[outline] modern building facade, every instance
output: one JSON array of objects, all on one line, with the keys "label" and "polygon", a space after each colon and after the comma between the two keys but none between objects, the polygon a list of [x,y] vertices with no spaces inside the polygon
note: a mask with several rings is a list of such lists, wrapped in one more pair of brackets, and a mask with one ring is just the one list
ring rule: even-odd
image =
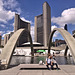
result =
[{"label": "modern building facade", "polygon": [[5,45],[13,34],[15,32],[10,32],[9,34],[5,34],[4,39],[4,47]]},{"label": "modern building facade", "polygon": [[[35,17],[35,37],[34,35],[35,39],[35,42],[38,42],[42,44],[44,43],[43,38],[44,34],[43,36],[43,14],[40,15]],[[41,37],[41,38],[40,39],[40,37]]]},{"label": "modern building facade", "polygon": [[43,14],[39,15],[40,16],[35,16],[35,37],[34,35],[35,39],[34,37],[35,42],[38,42],[42,44],[46,47],[47,47],[48,43],[49,36],[51,31],[51,9],[48,3],[46,2],[44,2],[43,7]]},{"label": "modern building facade", "polygon": [[[10,32],[10,34],[5,34],[4,39],[4,47],[5,45],[10,38],[13,34],[14,33],[19,29],[24,28],[30,31],[30,23],[24,21],[20,19],[20,15],[16,14],[15,13],[14,26],[14,32]],[[29,41],[28,34],[26,31],[25,34],[22,34],[18,42],[17,41],[17,46],[21,46],[24,42],[25,43]]]},{"label": "modern building facade", "polygon": [[4,39],[4,47],[9,39],[9,34],[5,34]]},{"label": "modern building facade", "polygon": [[65,40],[60,40],[56,39],[55,42],[55,47],[60,46],[62,44],[66,44]]},{"label": "modern building facade", "polygon": [[1,45],[1,40],[2,36],[0,34],[0,47]]},{"label": "modern building facade", "polygon": [[[30,31],[30,23],[24,21],[20,19],[20,15],[16,14],[15,14],[14,27],[14,32],[15,32],[19,29],[24,28]],[[18,42],[17,41],[17,46],[21,46],[24,42],[25,43],[29,41],[28,34],[26,31],[25,34],[22,34]]]},{"label": "modern building facade", "polygon": [[1,46],[4,46],[4,39],[2,39],[1,42]]}]

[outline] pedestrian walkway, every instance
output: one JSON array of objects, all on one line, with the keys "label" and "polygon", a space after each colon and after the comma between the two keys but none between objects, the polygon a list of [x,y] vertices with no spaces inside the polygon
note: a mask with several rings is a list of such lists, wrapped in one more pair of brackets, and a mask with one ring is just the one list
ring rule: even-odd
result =
[{"label": "pedestrian walkway", "polygon": [[[75,66],[73,65],[60,65],[58,66],[62,69],[60,70],[47,70],[45,65],[33,64],[20,64],[19,66],[5,70],[0,71],[0,75],[75,75]],[[32,69],[31,70],[31,68],[32,68]]]}]

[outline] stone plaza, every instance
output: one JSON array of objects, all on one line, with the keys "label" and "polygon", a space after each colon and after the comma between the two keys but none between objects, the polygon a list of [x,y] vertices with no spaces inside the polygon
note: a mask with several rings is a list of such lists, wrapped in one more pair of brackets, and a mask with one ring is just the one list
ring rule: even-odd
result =
[{"label": "stone plaza", "polygon": [[[46,58],[49,53],[50,55],[50,51],[53,50],[63,50],[63,49],[65,50],[64,55],[66,58],[68,51],[68,49],[70,49],[70,53],[71,52],[74,63],[75,63],[75,40],[73,36],[65,29],[59,28],[54,28],[53,32],[52,30],[51,32],[51,9],[48,3],[46,2],[44,2],[43,7],[43,13],[41,15],[35,16],[35,29],[34,33],[35,31],[34,41],[40,45],[34,47],[34,46],[30,32],[30,23],[28,22],[24,22],[26,21],[21,20],[20,15],[16,14],[15,13],[14,26],[14,32],[9,33],[11,34],[6,34],[4,37],[4,48],[2,48],[2,53],[0,55],[0,75],[36,75],[34,74],[39,75],[75,75],[75,66],[74,64],[70,65],[69,64],[67,65],[62,65],[58,64],[60,69],[58,70],[54,69],[56,70],[48,70],[46,66],[46,64],[42,65],[36,64],[20,64],[17,66],[9,68],[9,67],[11,60],[11,59],[16,48],[20,48],[21,47],[27,49],[30,47],[30,55],[32,55],[28,57],[32,57],[35,58],[34,53],[35,55],[35,49],[36,51],[42,49],[43,51],[43,49],[48,51],[47,56],[46,54]],[[56,31],[57,31],[61,34],[64,39],[66,43],[65,46],[52,47],[51,45],[53,36]],[[23,47],[24,43],[25,44],[29,42],[29,44],[30,42],[29,47]],[[0,37],[0,46],[1,44],[1,35]]]}]

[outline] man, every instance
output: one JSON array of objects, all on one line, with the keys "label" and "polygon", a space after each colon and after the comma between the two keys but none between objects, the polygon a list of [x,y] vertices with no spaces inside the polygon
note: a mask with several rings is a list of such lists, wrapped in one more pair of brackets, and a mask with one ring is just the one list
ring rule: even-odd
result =
[{"label": "man", "polygon": [[57,62],[56,61],[54,52],[53,51],[53,56],[51,62],[52,60],[52,64],[53,66],[56,65],[56,68],[59,69],[58,66]]},{"label": "man", "polygon": [[53,63],[51,59],[52,59],[52,56],[48,55],[48,58],[46,58],[46,65],[49,70],[50,70],[49,65],[51,66],[51,69],[53,69]]}]

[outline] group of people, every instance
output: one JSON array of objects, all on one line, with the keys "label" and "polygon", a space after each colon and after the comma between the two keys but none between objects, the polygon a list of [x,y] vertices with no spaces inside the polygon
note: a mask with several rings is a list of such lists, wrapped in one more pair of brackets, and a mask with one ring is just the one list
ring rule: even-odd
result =
[{"label": "group of people", "polygon": [[[49,70],[52,69],[53,70],[54,69],[53,66],[56,65],[56,69],[60,69],[58,67],[58,65],[56,61],[54,53],[52,54],[54,55],[48,55],[48,57],[46,59],[46,65]],[[50,67],[49,68],[49,66],[50,66]]]}]

